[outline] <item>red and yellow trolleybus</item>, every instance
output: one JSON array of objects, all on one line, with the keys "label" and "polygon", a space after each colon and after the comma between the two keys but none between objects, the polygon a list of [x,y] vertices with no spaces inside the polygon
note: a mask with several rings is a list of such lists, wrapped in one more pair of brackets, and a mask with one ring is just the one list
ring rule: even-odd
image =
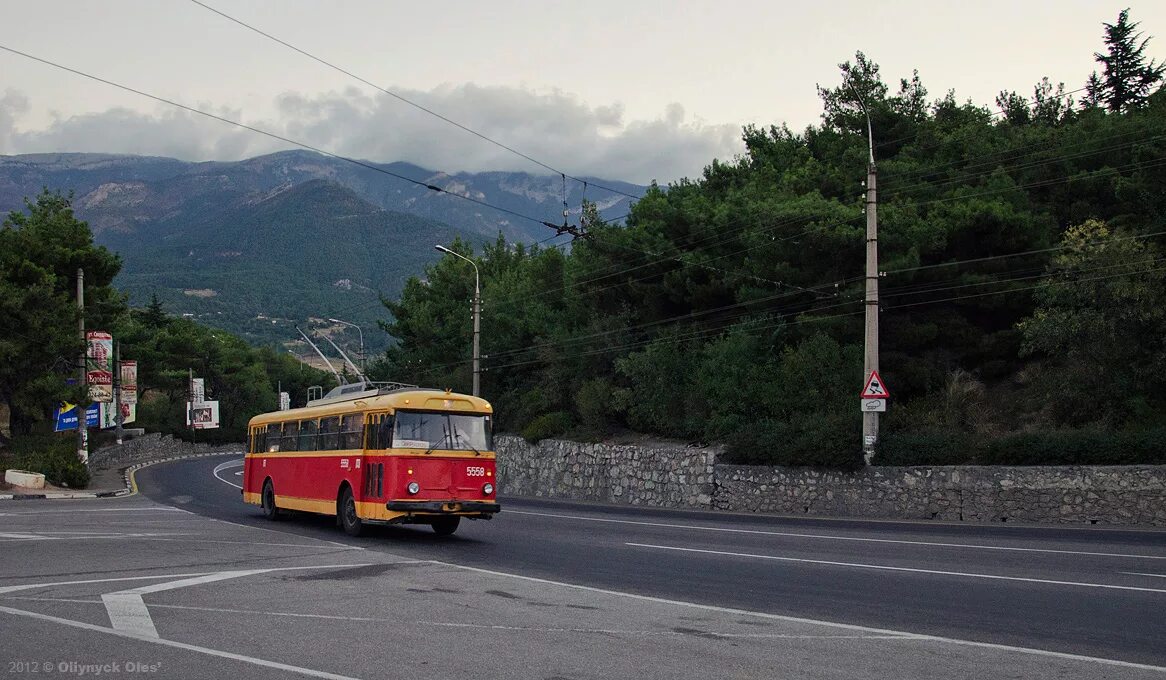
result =
[{"label": "red and yellow trolleybus", "polygon": [[467,395],[409,386],[378,387],[362,383],[338,387],[321,399],[309,401],[306,407],[257,415],[249,422],[249,445],[243,472],[243,500],[261,506],[267,518],[276,519],[283,511],[296,510],[336,516],[346,532],[357,536],[368,523],[405,523],[430,524],[438,535],[452,535],[462,518],[489,519],[501,509],[496,499],[495,457],[492,440],[492,407],[487,401]]}]

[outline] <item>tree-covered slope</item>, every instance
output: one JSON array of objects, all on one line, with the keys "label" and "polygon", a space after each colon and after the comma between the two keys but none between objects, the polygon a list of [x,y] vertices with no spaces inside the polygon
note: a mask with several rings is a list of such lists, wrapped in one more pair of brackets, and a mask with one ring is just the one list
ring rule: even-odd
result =
[{"label": "tree-covered slope", "polygon": [[[491,246],[479,256],[487,302],[483,321],[484,393],[496,402],[501,426],[537,437],[569,431],[606,435],[626,429],[693,440],[729,442],[736,460],[851,465],[858,456],[863,335],[867,123],[858,97],[870,113],[877,167],[880,265],[881,371],[894,399],[882,422],[885,457],[905,435],[918,438],[898,451],[948,462],[1003,459],[993,443],[1054,430],[1137,431],[1166,426],[1166,260],[1166,94],[1154,85],[1141,100],[1119,99],[1115,78],[1162,77],[1156,64],[1095,77],[1083,103],[1043,78],[1030,97],[1002,91],[996,109],[958,100],[953,92],[933,99],[916,75],[888,88],[874,63],[861,54],[842,65],[843,83],[821,90],[823,121],[800,132],[781,127],[744,129],[745,155],[729,163],[713,161],[699,178],[652,190],[636,205],[625,230],[595,220],[570,253]],[[465,387],[469,381],[469,327],[459,322],[468,284],[451,259],[426,269],[427,285],[413,280],[389,307],[399,345],[389,350],[380,370],[394,378]],[[1108,449],[1064,444],[1066,460],[1106,459]],[[1032,453],[1018,458],[1048,463],[1056,456]]]}]

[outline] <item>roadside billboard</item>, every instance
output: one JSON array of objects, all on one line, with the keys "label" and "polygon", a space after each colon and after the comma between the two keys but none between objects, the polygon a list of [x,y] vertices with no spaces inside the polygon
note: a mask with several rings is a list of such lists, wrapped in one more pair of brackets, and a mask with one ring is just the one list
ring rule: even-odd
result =
[{"label": "roadside billboard", "polygon": [[[60,406],[57,410],[54,421],[54,431],[59,432],[77,429],[77,406],[66,403]],[[86,411],[86,423],[87,427],[97,427],[100,421],[100,410],[98,404],[91,404]]]},{"label": "roadside billboard", "polygon": [[138,362],[135,360],[125,360],[120,362],[121,403],[124,405],[128,404],[132,405],[137,403],[138,390],[137,385]]},{"label": "roadside billboard", "polygon": [[[100,416],[100,429],[108,429],[116,427],[116,405],[111,403],[102,403],[99,410]],[[123,418],[123,425],[131,423],[136,420],[136,404],[130,404],[122,403],[121,407]]]},{"label": "roadside billboard", "polygon": [[93,402],[111,402],[113,398],[113,338],[108,332],[96,330],[86,332],[87,351],[86,356],[86,378],[89,400]]},{"label": "roadside billboard", "polygon": [[214,429],[219,427],[219,401],[205,401],[200,403],[187,403],[187,425],[194,429]]}]

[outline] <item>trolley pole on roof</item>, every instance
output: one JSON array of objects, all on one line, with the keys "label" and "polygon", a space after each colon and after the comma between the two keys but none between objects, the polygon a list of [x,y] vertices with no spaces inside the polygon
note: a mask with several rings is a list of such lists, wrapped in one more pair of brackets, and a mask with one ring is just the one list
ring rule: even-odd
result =
[{"label": "trolley pole on roof", "polygon": [[[866,222],[865,305],[864,381],[879,370],[879,280],[877,238],[878,227],[876,186],[877,172],[874,154],[872,125],[868,110],[862,97],[848,80],[849,85],[863,111],[867,123],[869,152],[865,202]],[[864,461],[869,465],[874,455],[879,433],[879,412],[863,410],[863,441]]]},{"label": "trolley pole on roof", "polygon": [[480,280],[478,268],[474,261],[441,245],[436,245],[435,248],[439,251],[454,256],[471,264],[475,273],[475,288],[472,311],[473,317],[473,379],[472,392],[473,396],[480,396],[480,349],[479,345],[480,335]]}]

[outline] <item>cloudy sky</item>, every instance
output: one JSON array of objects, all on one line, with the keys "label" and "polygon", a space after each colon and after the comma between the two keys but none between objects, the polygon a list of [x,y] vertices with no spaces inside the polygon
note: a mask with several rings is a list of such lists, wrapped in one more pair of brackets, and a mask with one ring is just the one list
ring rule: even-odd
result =
[{"label": "cloudy sky", "polygon": [[[419,2],[380,0],[205,0],[207,4],[570,174],[643,182],[696,175],[713,158],[731,159],[739,150],[743,124],[806,126],[821,114],[815,86],[839,83],[837,64],[861,50],[878,63],[890,84],[917,69],[934,98],[953,88],[958,97],[989,105],[1001,88],[1027,93],[1043,75],[1075,91],[1095,67],[1092,52],[1102,49],[1102,26],[1126,6],[1151,40],[1149,56],[1166,60],[1166,3],[1156,0],[981,0],[977,2],[917,1],[652,0],[515,0]],[[445,171],[495,169],[541,171],[539,167],[243,28],[187,0],[6,0],[0,44],[330,151],[382,162],[402,160]],[[291,146],[0,51],[0,154],[80,150],[162,155],[191,160],[234,160]]]}]

